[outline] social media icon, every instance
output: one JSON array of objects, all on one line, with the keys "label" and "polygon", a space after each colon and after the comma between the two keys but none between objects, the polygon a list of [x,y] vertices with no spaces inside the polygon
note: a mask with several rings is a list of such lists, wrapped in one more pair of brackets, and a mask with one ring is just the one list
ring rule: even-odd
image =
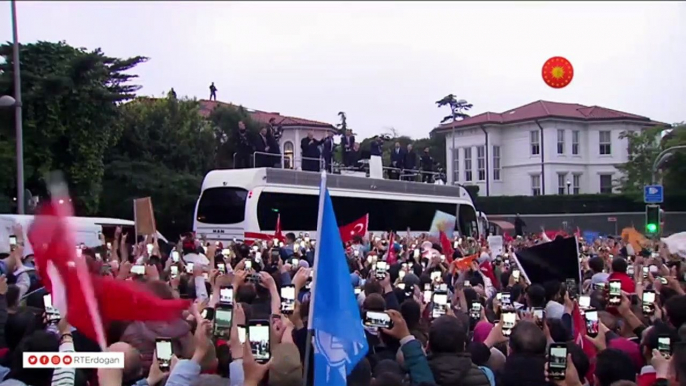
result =
[{"label": "social media icon", "polygon": [[72,357],[67,355],[62,358],[63,363],[66,365],[70,365],[72,362]]},{"label": "social media icon", "polygon": [[47,365],[49,363],[49,359],[48,356],[44,355],[43,354],[40,358],[40,363],[43,365]]},{"label": "social media icon", "polygon": [[34,365],[38,362],[38,358],[34,355],[31,355],[28,359],[28,361],[30,365]]},{"label": "social media icon", "polygon": [[60,362],[60,357],[56,355],[54,355],[53,357],[52,355],[51,361],[53,365],[58,365]]}]

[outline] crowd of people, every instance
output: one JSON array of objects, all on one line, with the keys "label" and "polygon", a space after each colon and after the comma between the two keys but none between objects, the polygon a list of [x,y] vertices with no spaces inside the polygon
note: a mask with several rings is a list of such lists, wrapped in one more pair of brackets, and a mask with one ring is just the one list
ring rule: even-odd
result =
[{"label": "crowd of people", "polygon": [[[369,348],[366,357],[347,375],[348,386],[495,386],[593,385],[598,386],[657,386],[686,385],[686,299],[684,288],[686,264],[659,244],[652,244],[630,256],[622,239],[580,240],[580,283],[552,281],[529,284],[513,256],[519,250],[544,242],[534,235],[518,236],[505,244],[502,252],[491,251],[485,242],[469,238],[451,238],[452,254],[446,255],[445,244],[426,235],[409,234],[356,236],[345,248],[352,286],[355,290]],[[47,317],[41,277],[33,268],[33,256],[24,256],[22,239],[0,265],[0,386],[95,385],[185,385],[302,386],[304,377],[313,386],[312,363],[305,367],[314,246],[308,235],[286,234],[285,239],[224,245],[183,234],[177,245],[163,245],[153,238],[141,238],[136,245],[129,245],[119,229],[112,240],[103,239],[100,248],[80,248],[92,273],[135,282],[162,299],[192,299],[190,308],[174,319],[162,322],[114,322],[106,326],[108,351],[125,353],[124,369],[27,369],[22,366],[23,352],[47,352],[100,351],[97,344],[69,326],[67,319]],[[246,339],[244,327],[256,323],[269,324],[269,345],[260,338]],[[171,340],[173,354],[168,367],[156,355],[156,341]],[[295,310],[282,312],[281,287],[294,286]],[[597,333],[589,333],[577,317],[597,313]],[[213,329],[218,311],[231,311],[230,328]],[[651,313],[646,313],[641,300],[650,290],[656,294]],[[619,298],[610,300],[606,284],[621,282]],[[221,303],[220,289],[232,288],[231,307]],[[551,347],[568,355],[565,360],[548,356]],[[378,313],[388,314],[387,329],[378,325],[385,322]],[[482,264],[490,264],[492,269],[485,273]],[[249,344],[260,339],[260,349]],[[371,313],[368,323],[364,323],[366,313]]]}]

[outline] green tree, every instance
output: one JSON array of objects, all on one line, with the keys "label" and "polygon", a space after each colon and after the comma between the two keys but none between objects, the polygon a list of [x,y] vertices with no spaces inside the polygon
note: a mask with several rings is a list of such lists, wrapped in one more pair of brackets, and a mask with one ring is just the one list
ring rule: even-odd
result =
[{"label": "green tree", "polygon": [[620,133],[620,139],[628,139],[628,154],[629,160],[623,164],[616,167],[623,174],[617,181],[619,187],[622,193],[628,194],[637,198],[643,194],[643,186],[651,184],[652,170],[652,166],[655,159],[662,149],[662,145],[659,137],[661,132],[666,128],[663,127],[656,127],[643,130],[639,132],[633,131],[628,131]]},{"label": "green tree", "polygon": [[[137,76],[126,72],[148,59],[140,56],[122,59],[107,56],[99,49],[89,51],[82,48],[75,48],[63,42],[57,43],[40,41],[32,44],[25,44],[20,47],[23,110],[24,162],[26,188],[36,194],[45,195],[44,175],[50,170],[61,170],[65,173],[78,214],[93,214],[97,212],[104,170],[103,157],[106,150],[116,142],[121,132],[119,103],[133,99],[140,86],[129,83]],[[0,115],[0,150],[3,154],[3,165],[0,175],[0,187],[7,196],[15,189],[15,172],[13,152],[15,139],[13,114],[5,112]],[[14,93],[12,44],[0,45],[0,95]]]},{"label": "green tree", "polygon": [[439,108],[446,106],[450,108],[450,114],[446,116],[442,119],[441,123],[453,122],[464,119],[470,116],[465,112],[469,110],[474,106],[463,99],[457,100],[453,94],[449,94],[441,99],[439,101],[435,102]]},{"label": "green tree", "polygon": [[191,229],[195,202],[205,174],[214,167],[218,141],[212,124],[200,115],[199,103],[195,100],[169,97],[156,99],[150,98],[138,98],[121,106],[121,137],[117,144],[109,149],[105,158],[106,170],[103,183],[104,187],[101,202],[101,213],[106,216],[133,218],[133,198],[151,196],[156,219],[163,234],[174,235]]},{"label": "green tree", "polygon": [[[661,166],[661,170],[660,176],[667,192],[674,193],[686,193],[686,149],[675,150],[664,162]],[[663,149],[667,149],[676,146],[682,146],[686,145],[686,123],[682,122],[673,125],[669,131],[662,139],[661,144]]]}]

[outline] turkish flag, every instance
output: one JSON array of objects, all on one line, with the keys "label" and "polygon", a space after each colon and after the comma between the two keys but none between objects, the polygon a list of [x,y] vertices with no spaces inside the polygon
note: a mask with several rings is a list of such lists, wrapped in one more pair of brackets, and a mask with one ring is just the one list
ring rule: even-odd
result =
[{"label": "turkish flag", "polygon": [[441,231],[439,233],[439,240],[444,254],[448,263],[452,263],[453,259],[454,251],[451,245],[451,243],[445,232]]},{"label": "turkish flag", "polygon": [[286,239],[285,238],[282,232],[281,224],[280,219],[280,214],[278,214],[277,219],[274,238],[275,238],[282,242]]},{"label": "turkish flag", "polygon": [[366,215],[355,221],[349,224],[339,227],[339,230],[343,244],[352,240],[354,236],[358,235],[362,237],[366,235],[368,230],[369,214]]},{"label": "turkish flag", "polygon": [[597,354],[594,344],[586,336],[586,324],[584,316],[582,314],[577,302],[575,300],[572,312],[572,327],[575,343],[580,346],[591,362],[591,366],[586,375],[587,379],[592,380],[594,376],[595,364],[593,360]]},{"label": "turkish flag", "polygon": [[40,209],[29,231],[29,237],[31,244],[38,247],[34,249],[36,269],[41,276],[46,289],[53,297],[53,306],[66,316],[69,323],[84,335],[98,343],[104,350],[106,346],[105,327],[111,321],[145,321],[150,320],[165,321],[180,316],[182,311],[188,308],[189,302],[185,300],[163,300],[157,297],[139,284],[132,281],[122,281],[90,273],[85,258],[77,256],[75,239],[66,219],[72,212],[68,199],[62,199],[60,205],[55,197],[52,202]]},{"label": "turkish flag", "polygon": [[493,271],[493,267],[490,261],[488,260],[484,260],[479,266],[481,272],[491,280],[492,284],[496,289],[500,289],[500,284],[496,279],[495,275]]},{"label": "turkish flag", "polygon": [[386,261],[387,261],[388,265],[394,265],[397,261],[397,253],[396,253],[394,248],[395,240],[395,232],[391,232],[391,234],[388,245],[389,245],[388,250]]}]

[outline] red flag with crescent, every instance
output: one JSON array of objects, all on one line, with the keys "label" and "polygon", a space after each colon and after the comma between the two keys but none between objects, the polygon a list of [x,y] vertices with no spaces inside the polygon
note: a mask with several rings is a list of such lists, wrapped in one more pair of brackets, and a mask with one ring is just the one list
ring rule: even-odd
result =
[{"label": "red flag with crescent", "polygon": [[368,230],[369,214],[366,215],[351,223],[343,226],[339,227],[339,230],[343,244],[352,240],[355,235],[362,237],[366,235]]}]

